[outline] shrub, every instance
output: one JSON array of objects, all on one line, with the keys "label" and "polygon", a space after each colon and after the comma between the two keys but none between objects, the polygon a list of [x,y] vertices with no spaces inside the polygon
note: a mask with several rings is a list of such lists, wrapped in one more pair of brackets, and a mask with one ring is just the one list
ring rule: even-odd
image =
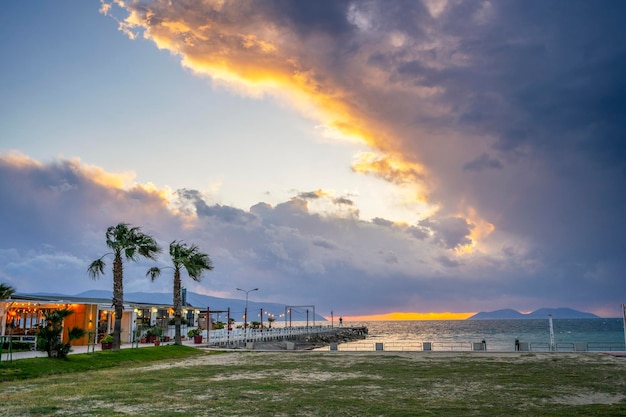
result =
[{"label": "shrub", "polygon": [[45,314],[46,326],[40,329],[37,340],[38,348],[46,352],[49,358],[66,358],[71,349],[71,341],[83,337],[85,333],[84,329],[77,327],[68,329],[68,343],[62,343],[63,321],[64,319],[74,313],[72,310],[65,308],[51,311]]}]

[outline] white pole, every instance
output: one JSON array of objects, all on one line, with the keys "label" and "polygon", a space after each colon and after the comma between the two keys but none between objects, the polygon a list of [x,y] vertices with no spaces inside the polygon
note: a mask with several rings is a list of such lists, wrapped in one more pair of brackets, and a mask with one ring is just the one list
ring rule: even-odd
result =
[{"label": "white pole", "polygon": [[624,329],[625,345],[626,347],[626,304],[622,304],[621,306],[622,306],[623,319]]},{"label": "white pole", "polygon": [[550,340],[550,351],[555,351],[554,333],[553,326],[552,316],[550,313],[548,316],[549,320]]}]

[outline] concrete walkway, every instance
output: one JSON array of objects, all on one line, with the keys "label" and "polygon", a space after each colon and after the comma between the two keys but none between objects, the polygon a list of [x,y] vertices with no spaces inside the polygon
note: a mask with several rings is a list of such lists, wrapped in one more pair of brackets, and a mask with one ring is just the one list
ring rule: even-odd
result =
[{"label": "concrete walkway", "polygon": [[[21,352],[12,352],[12,360],[41,357],[47,357],[47,353],[39,351],[21,351]],[[68,354],[76,354],[92,352],[94,350],[94,346],[73,346],[71,352]],[[199,347],[203,346],[206,347],[206,344],[194,344],[193,340],[183,340],[183,345],[194,347]],[[8,352],[7,353],[3,348],[1,358],[1,362],[9,361],[11,357]],[[124,343],[120,348],[125,349],[136,347],[138,345],[132,345],[129,343]],[[138,348],[150,347],[154,347],[154,344],[148,343],[140,343]],[[101,345],[97,344],[95,347],[95,351],[101,351]],[[171,341],[169,342],[162,342],[161,346],[174,344]]]}]

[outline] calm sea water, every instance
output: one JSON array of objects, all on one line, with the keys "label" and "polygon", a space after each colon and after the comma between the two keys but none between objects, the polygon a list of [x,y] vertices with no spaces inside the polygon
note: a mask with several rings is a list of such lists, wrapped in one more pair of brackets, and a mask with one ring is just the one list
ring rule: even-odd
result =
[{"label": "calm sea water", "polygon": [[[412,350],[411,346],[420,346],[414,350],[421,350],[421,344],[425,342],[433,342],[433,350],[471,350],[472,343],[485,341],[488,350],[499,351],[515,351],[515,340],[529,343],[536,350],[548,349],[550,343],[549,320],[542,319],[421,321],[387,321],[345,322],[345,327],[367,326],[370,335],[365,341],[345,344],[345,347],[366,343],[372,344],[378,342],[389,345],[407,346],[401,350]],[[623,321],[618,318],[602,319],[553,319],[554,339],[557,350],[573,350],[576,343],[585,343],[592,350],[625,350],[625,345]]]}]

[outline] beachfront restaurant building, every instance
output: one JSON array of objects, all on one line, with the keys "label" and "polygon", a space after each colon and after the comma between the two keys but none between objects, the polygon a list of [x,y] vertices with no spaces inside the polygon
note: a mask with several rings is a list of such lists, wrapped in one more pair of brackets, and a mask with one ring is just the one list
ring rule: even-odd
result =
[{"label": "beachfront restaurant building", "polygon": [[[75,346],[97,343],[108,334],[113,332],[115,315],[111,299],[45,295],[33,295],[16,293],[6,300],[0,302],[0,336],[12,336],[13,341],[35,342],[38,329],[46,325],[45,314],[54,310],[65,308],[70,308],[74,312],[64,320],[64,327],[63,338],[67,339],[67,329],[77,326],[86,330],[85,336],[71,342]],[[136,339],[144,331],[151,327],[160,327],[166,334],[174,312],[172,305],[168,305],[129,301],[125,300],[122,321],[122,328],[121,339],[123,343],[129,343]],[[190,325],[196,325],[200,311],[188,305],[183,308],[183,316]]]}]

